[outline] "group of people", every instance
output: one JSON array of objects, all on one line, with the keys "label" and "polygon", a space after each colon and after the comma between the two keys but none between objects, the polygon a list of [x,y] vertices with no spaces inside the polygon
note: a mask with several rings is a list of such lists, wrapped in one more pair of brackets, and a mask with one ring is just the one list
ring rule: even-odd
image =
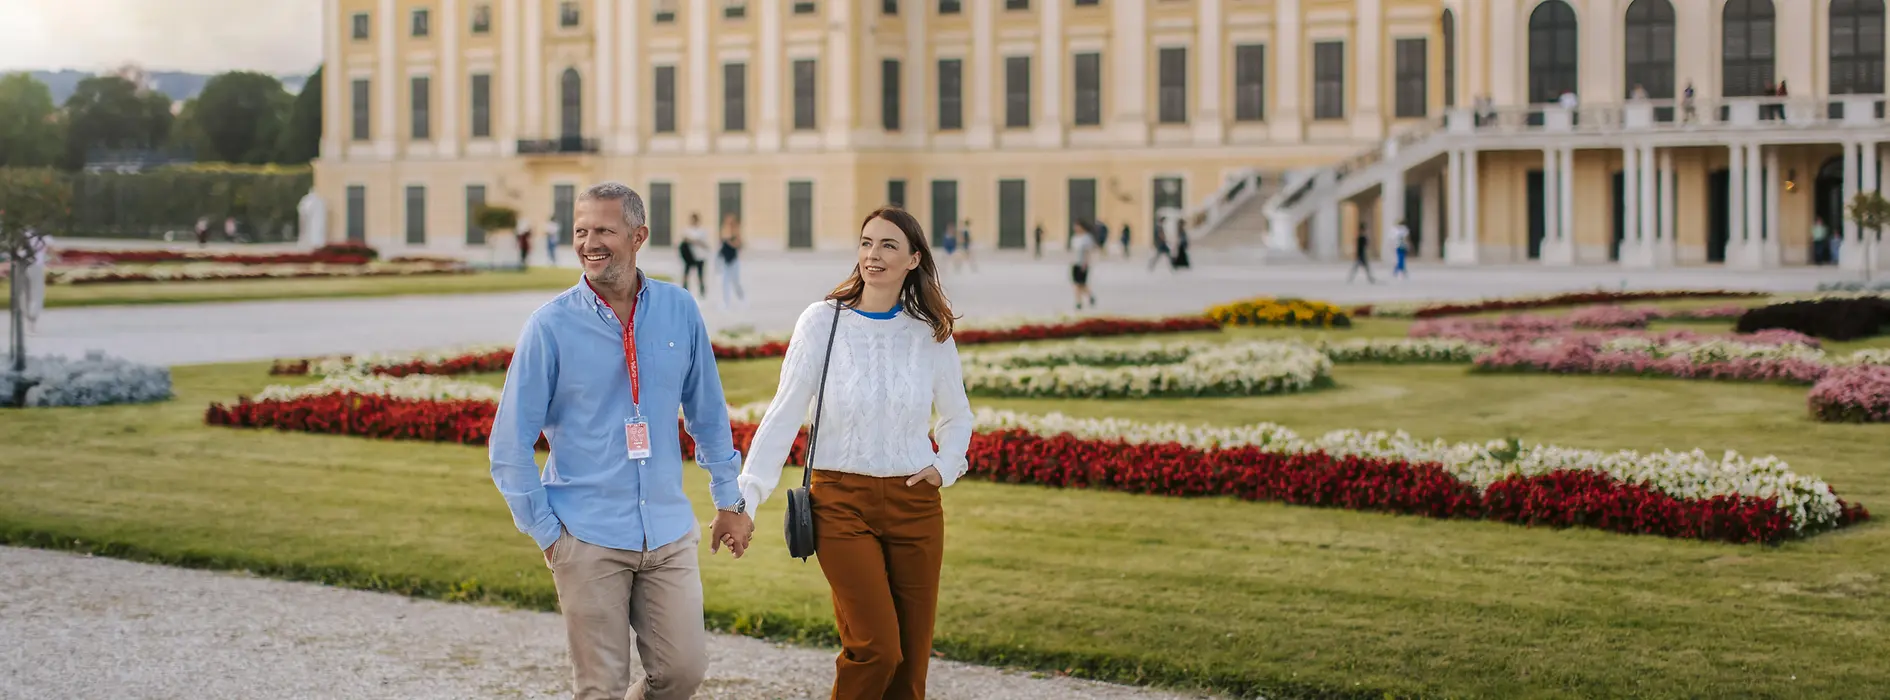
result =
[{"label": "group of people", "polygon": [[[831,590],[841,643],[830,697],[848,700],[924,698],[945,542],[941,491],[965,475],[973,420],[952,335],[956,316],[939,280],[938,263],[916,218],[895,206],[876,209],[862,218],[852,268],[833,270],[839,284],[800,314],[786,351],[779,387],[744,456],[736,448],[710,336],[697,305],[685,289],[644,276],[637,259],[649,235],[643,199],[623,184],[606,183],[587,188],[576,201],[573,244],[584,279],[533,313],[524,326],[506,377],[489,444],[492,476],[520,531],[530,536],[552,573],[566,627],[578,700],[677,700],[693,696],[708,670],[698,543],[703,534],[684,488],[680,411],[717,512],[708,528],[711,556],[726,548],[738,560],[750,551],[756,512],[773,495],[803,423],[812,414],[803,485],[787,498],[797,534],[811,527],[813,553]],[[533,449],[542,434],[552,447],[541,471]],[[633,688],[632,650],[645,673]]]},{"label": "group of people", "polygon": [[[1108,241],[1108,230],[1105,224],[1094,220],[1079,220],[1073,224],[1068,245],[1072,254],[1070,277],[1075,298],[1075,307],[1079,312],[1087,305],[1093,309],[1097,302],[1089,283],[1094,259],[1102,256]],[[1148,269],[1152,272],[1158,263],[1166,259],[1172,270],[1183,270],[1191,268],[1186,220],[1174,219],[1176,235],[1172,247],[1160,227],[1155,230],[1153,238],[1154,254],[1149,260]],[[1123,254],[1125,258],[1131,256],[1131,230],[1126,222],[1120,229]],[[1042,225],[1038,224],[1034,234],[1037,256],[1041,256]]]},{"label": "group of people", "polygon": [[[1395,257],[1395,265],[1391,275],[1394,279],[1399,278],[1409,279],[1408,263],[1411,243],[1410,231],[1404,220],[1400,219],[1389,231]],[[1372,245],[1368,224],[1361,222],[1355,240],[1355,261],[1348,273],[1347,280],[1348,284],[1354,281],[1358,272],[1364,272],[1369,284],[1377,283],[1370,268],[1370,252]]]},{"label": "group of people", "polygon": [[[746,306],[745,293],[741,284],[740,256],[744,245],[738,217],[730,212],[724,215],[715,247],[714,260],[719,263],[718,275],[721,281],[720,307],[726,311],[733,305]],[[684,291],[689,291],[690,274],[695,274],[696,292],[706,299],[708,295],[704,273],[710,259],[709,254],[711,243],[706,230],[702,228],[700,214],[691,212],[689,224],[677,246],[683,267],[681,283]]]},{"label": "group of people", "polygon": [[[547,264],[556,266],[557,250],[562,230],[558,221],[554,218],[546,222],[543,237],[546,250],[546,256]],[[515,236],[519,258],[520,270],[527,269],[531,248],[531,242],[534,232],[530,224],[522,222],[516,231]]]}]

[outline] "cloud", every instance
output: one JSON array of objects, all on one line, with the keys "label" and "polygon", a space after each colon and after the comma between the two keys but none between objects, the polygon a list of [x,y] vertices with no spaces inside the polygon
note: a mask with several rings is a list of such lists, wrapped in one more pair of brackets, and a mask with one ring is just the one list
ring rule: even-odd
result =
[{"label": "cloud", "polygon": [[72,68],[98,70],[132,62],[151,70],[178,70],[204,72],[244,69],[275,73],[310,71],[321,59],[322,3],[317,0],[0,0],[0,70]]}]

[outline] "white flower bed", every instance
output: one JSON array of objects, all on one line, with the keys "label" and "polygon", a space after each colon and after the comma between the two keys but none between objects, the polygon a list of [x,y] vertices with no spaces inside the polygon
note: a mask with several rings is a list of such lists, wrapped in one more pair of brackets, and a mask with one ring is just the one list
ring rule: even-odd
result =
[{"label": "white flower bed", "polygon": [[1360,338],[1338,342],[1320,341],[1318,347],[1335,363],[1469,363],[1479,354],[1490,350],[1489,346],[1459,339],[1439,338]]},{"label": "white flower bed", "polygon": [[1837,364],[1848,365],[1867,365],[1890,366],[1890,349],[1864,349],[1855,352],[1839,360]]},{"label": "white flower bed", "polygon": [[410,352],[378,352],[347,356],[327,356],[310,359],[308,374],[314,376],[332,376],[346,374],[367,374],[377,368],[398,366],[419,362],[438,364],[462,357],[473,355],[484,355],[510,349],[509,345],[486,344]]},{"label": "white flower bed", "polygon": [[375,375],[349,374],[335,374],[327,377],[317,383],[295,387],[275,385],[266,388],[255,397],[259,401],[284,401],[317,396],[346,393],[383,396],[401,399],[443,401],[462,400],[499,401],[501,390],[488,385],[427,375],[416,375],[398,378]]},{"label": "white flower bed", "polygon": [[1658,341],[1629,336],[1611,339],[1603,342],[1605,351],[1643,354],[1658,358],[1681,356],[1694,363],[1724,362],[1745,359],[1768,360],[1801,360],[1813,362],[1826,362],[1826,355],[1823,350],[1796,344],[1766,345],[1743,343],[1729,340],[1671,341]]},{"label": "white flower bed", "polygon": [[1078,398],[1139,398],[1165,396],[1255,395],[1306,390],[1330,382],[1331,360],[1318,350],[1300,343],[1278,342],[1231,343],[1222,345],[1191,343],[1096,344],[1080,341],[1055,346],[963,354],[964,383],[969,392],[991,395]]},{"label": "white flower bed", "polygon": [[0,405],[10,405],[18,386],[27,385],[23,407],[85,407],[163,401],[172,397],[171,373],[168,368],[141,364],[118,358],[107,357],[101,351],[91,351],[78,361],[62,357],[29,357],[24,374],[11,372],[11,363],[0,364]]}]

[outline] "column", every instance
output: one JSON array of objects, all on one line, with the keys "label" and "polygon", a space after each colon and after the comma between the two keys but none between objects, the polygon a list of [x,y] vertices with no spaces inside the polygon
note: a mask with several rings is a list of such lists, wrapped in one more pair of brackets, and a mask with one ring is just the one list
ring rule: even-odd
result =
[{"label": "column", "polygon": [[[1267,59],[1272,70],[1268,82],[1268,120],[1271,140],[1284,143],[1297,143],[1303,139],[1301,96],[1302,77],[1310,70],[1310,61],[1303,49],[1300,0],[1274,0],[1274,45]],[[1131,5],[1140,3],[1118,3],[1118,5]]]},{"label": "column", "polygon": [[1420,222],[1422,237],[1420,244],[1411,251],[1413,257],[1432,260],[1442,257],[1438,253],[1445,235],[1442,230],[1444,202],[1444,182],[1445,174],[1439,174],[1425,178],[1421,185],[1421,200]]},{"label": "column", "polygon": [[[1862,269],[1861,242],[1860,228],[1847,216],[1840,214],[1842,243],[1839,248],[1839,265],[1846,269]],[[1861,151],[1860,144],[1846,143],[1843,146],[1843,165],[1842,194],[1844,207],[1848,207],[1849,203],[1861,189],[1859,178]]]},{"label": "column", "polygon": [[1464,169],[1465,151],[1453,150],[1448,153],[1445,174],[1445,207],[1448,212],[1447,231],[1442,234],[1442,239],[1448,243],[1443,248],[1451,257],[1455,257],[1454,250],[1462,240],[1464,231],[1463,224],[1465,177]]},{"label": "column", "polygon": [[1783,177],[1779,162],[1779,153],[1776,148],[1764,153],[1764,171],[1761,179],[1764,197],[1764,216],[1765,234],[1759,242],[1762,254],[1759,258],[1765,267],[1777,267],[1782,261],[1782,236],[1780,208],[1780,199]]},{"label": "column", "polygon": [[1559,171],[1557,181],[1560,191],[1557,213],[1559,217],[1559,226],[1558,230],[1561,260],[1566,264],[1575,263],[1575,244],[1572,237],[1574,216],[1573,195],[1574,170],[1573,165],[1573,148],[1562,148],[1559,155]]},{"label": "column", "polygon": [[1480,212],[1479,173],[1479,151],[1470,150],[1463,153],[1463,207],[1454,216],[1462,220],[1462,235],[1449,249],[1450,261],[1461,264],[1476,264],[1480,259],[1480,239],[1479,220]]},{"label": "column", "polygon": [[396,17],[397,11],[395,0],[380,0],[377,12],[377,62],[378,88],[375,95],[373,136],[377,155],[382,158],[394,158],[398,141],[396,100],[401,93],[398,89],[400,60],[396,50],[396,34],[400,25]]},{"label": "column", "polygon": [[1636,145],[1623,149],[1623,166],[1621,195],[1623,199],[1623,239],[1620,244],[1619,262],[1624,265],[1639,265],[1643,246],[1643,233],[1640,213],[1643,200],[1640,195],[1639,183],[1641,175],[1640,161],[1642,153],[1640,146]]},{"label": "column", "polygon": [[[1146,18],[1148,4],[1144,2],[1111,2],[1113,15],[1112,40],[1109,49],[1114,72],[1104,92],[1114,107],[1110,127],[1120,145],[1131,146],[1147,145],[1149,137],[1149,122],[1147,92],[1147,71],[1148,49]],[[1297,4],[1300,0],[1276,0],[1282,5]],[[1291,31],[1297,32],[1296,22]]]},{"label": "column", "polygon": [[1745,166],[1746,148],[1741,144],[1729,145],[1728,224],[1728,241],[1725,255],[1727,264],[1735,264],[1744,253],[1746,234],[1746,221],[1747,217],[1745,199],[1746,183]]},{"label": "column", "polygon": [[[847,148],[851,145],[854,122],[853,80],[849,79],[849,70],[856,65],[850,41],[857,27],[853,19],[854,3],[832,2],[826,4],[828,10],[827,47],[824,58],[826,68],[824,77],[827,99],[826,114],[821,116],[825,124],[825,143],[830,148]],[[777,2],[775,12],[780,12],[779,6],[786,4]],[[774,101],[778,109],[779,99]]]},{"label": "column", "polygon": [[343,144],[352,137],[346,131],[350,125],[344,110],[344,95],[348,94],[344,85],[346,69],[341,48],[341,17],[338,0],[323,0],[324,34],[324,63],[327,68],[323,72],[323,94],[325,98],[322,103],[324,125],[319,156],[324,160],[332,162],[343,158]]},{"label": "column", "polygon": [[[759,2],[759,49],[753,81],[759,84],[759,117],[757,125],[755,147],[762,152],[780,151],[782,136],[781,110],[782,98],[782,82],[792,79],[783,72],[782,20],[783,2]],[[827,8],[831,11],[837,6],[844,10],[846,3],[829,2]],[[825,62],[830,71],[835,62],[829,56]],[[828,86],[830,94],[835,85]],[[829,121],[833,115],[828,113]]]},{"label": "column", "polygon": [[640,51],[640,19],[645,11],[639,0],[617,0],[621,10],[618,14],[616,39],[619,45],[616,74],[621,89],[617,91],[617,106],[615,116],[614,153],[626,155],[639,153],[641,140],[639,99],[644,74],[639,65]]},{"label": "column", "polygon": [[616,105],[615,89],[618,82],[614,52],[617,48],[614,35],[616,22],[614,12],[617,3],[605,1],[592,4],[595,9],[593,53],[593,69],[589,83],[594,86],[592,95],[586,97],[595,108],[593,124],[582,133],[600,139],[600,152],[614,153],[616,149],[614,141],[616,126],[613,116]]},{"label": "column", "polygon": [[[1527,53],[1525,44],[1518,39],[1524,25],[1517,15],[1518,9],[1514,0],[1490,3],[1491,18],[1489,34],[1493,59],[1488,62],[1491,82],[1489,95],[1498,107],[1520,105],[1526,103],[1527,95],[1523,92],[1524,80],[1518,77],[1518,69],[1526,69]],[[1465,42],[1473,46],[1482,43],[1473,38]]]},{"label": "column", "polygon": [[[1882,144],[1868,141],[1858,145],[1861,174],[1860,191],[1881,191],[1882,185],[1879,176],[1879,149]],[[1858,259],[1865,262],[1865,269],[1876,269],[1882,267],[1884,252],[1881,232],[1870,232],[1859,229]],[[1875,239],[1869,241],[1867,237]],[[1869,260],[1872,256],[1876,260]]]},{"label": "column", "polygon": [[433,135],[439,157],[450,159],[457,157],[461,139],[459,124],[459,113],[462,105],[461,90],[461,77],[458,71],[461,64],[458,43],[460,22],[457,2],[446,2],[441,4],[440,24],[438,29],[441,39],[438,80],[440,97],[437,107],[440,117],[439,130]]},{"label": "column", "polygon": [[502,0],[496,20],[501,33],[500,68],[497,77],[497,93],[492,97],[501,117],[495,120],[494,133],[498,141],[501,156],[515,156],[523,101],[520,88],[521,68],[521,41],[519,0]]},{"label": "column", "polygon": [[1560,217],[1558,210],[1561,189],[1559,183],[1561,172],[1559,165],[1559,149],[1545,149],[1543,153],[1543,237],[1540,246],[1540,259],[1546,263],[1554,257],[1551,251],[1556,248],[1559,235]]},{"label": "column", "polygon": [[[1394,227],[1401,221],[1406,220],[1405,201],[1405,180],[1403,171],[1399,171],[1387,177],[1381,185],[1379,204],[1376,221],[1372,222],[1372,228],[1379,243],[1381,259],[1389,259],[1395,256],[1395,243],[1391,234]],[[1407,227],[1411,223],[1406,221]]]},{"label": "column", "polygon": [[1744,253],[1747,265],[1757,267],[1762,265],[1761,249],[1765,236],[1763,179],[1764,175],[1763,147],[1758,144],[1749,144],[1741,147],[1747,151],[1743,157],[1744,167],[1743,173],[1737,176],[1744,178],[1744,194],[1743,198],[1745,223],[1744,234]]},{"label": "column", "polygon": [[1356,27],[1352,42],[1353,63],[1348,73],[1355,84],[1351,114],[1353,137],[1364,140],[1378,140],[1384,137],[1384,122],[1380,109],[1382,86],[1380,78],[1384,63],[1380,54],[1384,43],[1381,0],[1356,0]]},{"label": "column", "polygon": [[968,4],[971,17],[973,39],[972,52],[966,66],[970,73],[968,103],[971,110],[967,133],[967,146],[976,149],[990,149],[996,144],[993,117],[993,95],[996,60],[994,40],[994,0],[970,0]]},{"label": "column", "polygon": [[901,131],[905,134],[908,146],[921,149],[926,145],[933,122],[933,111],[925,108],[935,91],[927,80],[932,62],[927,44],[928,33],[921,18],[927,10],[923,0],[901,0],[900,10],[904,19],[906,43],[906,53],[903,61],[901,87]]},{"label": "column", "polygon": [[[1222,67],[1224,63],[1223,42],[1223,16],[1222,0],[1198,0],[1197,39],[1193,48],[1197,64],[1196,75],[1191,78],[1198,105],[1191,119],[1194,129],[1194,140],[1197,145],[1213,145],[1221,143],[1224,134],[1221,103],[1223,90]],[[1048,2],[1049,7],[1060,3]]]},{"label": "column", "polygon": [[1063,18],[1063,3],[1046,1],[1040,5],[1040,45],[1033,77],[1040,85],[1037,113],[1033,115],[1038,146],[1048,148],[1061,148],[1064,144],[1065,133],[1062,112],[1064,101],[1062,85],[1064,76],[1063,59],[1066,53],[1063,42],[1064,27]]},{"label": "column", "polygon": [[1645,265],[1652,266],[1656,264],[1656,250],[1659,244],[1659,217],[1661,213],[1658,191],[1657,149],[1651,145],[1639,148],[1637,181],[1639,209],[1638,230],[1638,254]]},{"label": "column", "polygon": [[[1313,257],[1318,260],[1327,261],[1338,260],[1341,256],[1341,222],[1340,201],[1336,198],[1326,198],[1315,211],[1313,216],[1312,239]],[[1336,177],[1329,169],[1317,176],[1320,180],[1316,190],[1326,190],[1336,182]]]},{"label": "column", "polygon": [[1672,266],[1676,261],[1676,209],[1677,205],[1676,174],[1672,150],[1659,152],[1660,182],[1660,218],[1655,257],[1657,266]]},{"label": "column", "polygon": [[689,39],[687,50],[687,72],[688,120],[684,138],[686,151],[699,153],[708,151],[710,142],[710,123],[709,100],[711,65],[709,55],[709,24],[712,20],[710,0],[690,0],[687,16]]},{"label": "column", "polygon": [[543,125],[543,112],[546,94],[540,85],[545,73],[542,40],[543,0],[523,0],[523,42],[521,67],[522,93],[515,97],[523,103],[524,116],[522,130],[525,139],[545,139],[549,134]]}]

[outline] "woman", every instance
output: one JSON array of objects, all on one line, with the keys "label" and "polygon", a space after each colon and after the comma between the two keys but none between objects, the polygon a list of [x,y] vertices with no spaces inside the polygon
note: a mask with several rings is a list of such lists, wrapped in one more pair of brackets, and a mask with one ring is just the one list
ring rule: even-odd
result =
[{"label": "woman", "polygon": [[731,298],[745,304],[745,297],[740,281],[739,253],[743,245],[737,217],[731,213],[725,215],[720,234],[720,247],[718,251],[718,258],[721,262],[722,296],[720,304],[724,310],[730,308]]},{"label": "woman", "polygon": [[707,234],[701,227],[699,214],[692,212],[689,219],[689,225],[683,233],[682,239],[678,247],[683,267],[681,283],[686,292],[689,288],[689,280],[692,270],[696,277],[698,291],[702,296],[707,297],[706,283],[703,276],[706,265],[707,241]]},{"label": "woman", "polygon": [[1176,239],[1174,250],[1171,260],[1171,270],[1191,269],[1189,254],[1188,224],[1185,218],[1177,219]]},{"label": "woman", "polygon": [[801,315],[789,344],[778,389],[755,434],[739,484],[751,512],[776,489],[788,453],[819,391],[824,365],[828,364],[811,497],[819,563],[830,585],[843,648],[831,697],[837,700],[923,699],[945,537],[940,491],[964,475],[973,420],[952,335],[954,318],[918,220],[903,210],[887,207],[870,213],[861,227],[856,268],[844,283]]}]

